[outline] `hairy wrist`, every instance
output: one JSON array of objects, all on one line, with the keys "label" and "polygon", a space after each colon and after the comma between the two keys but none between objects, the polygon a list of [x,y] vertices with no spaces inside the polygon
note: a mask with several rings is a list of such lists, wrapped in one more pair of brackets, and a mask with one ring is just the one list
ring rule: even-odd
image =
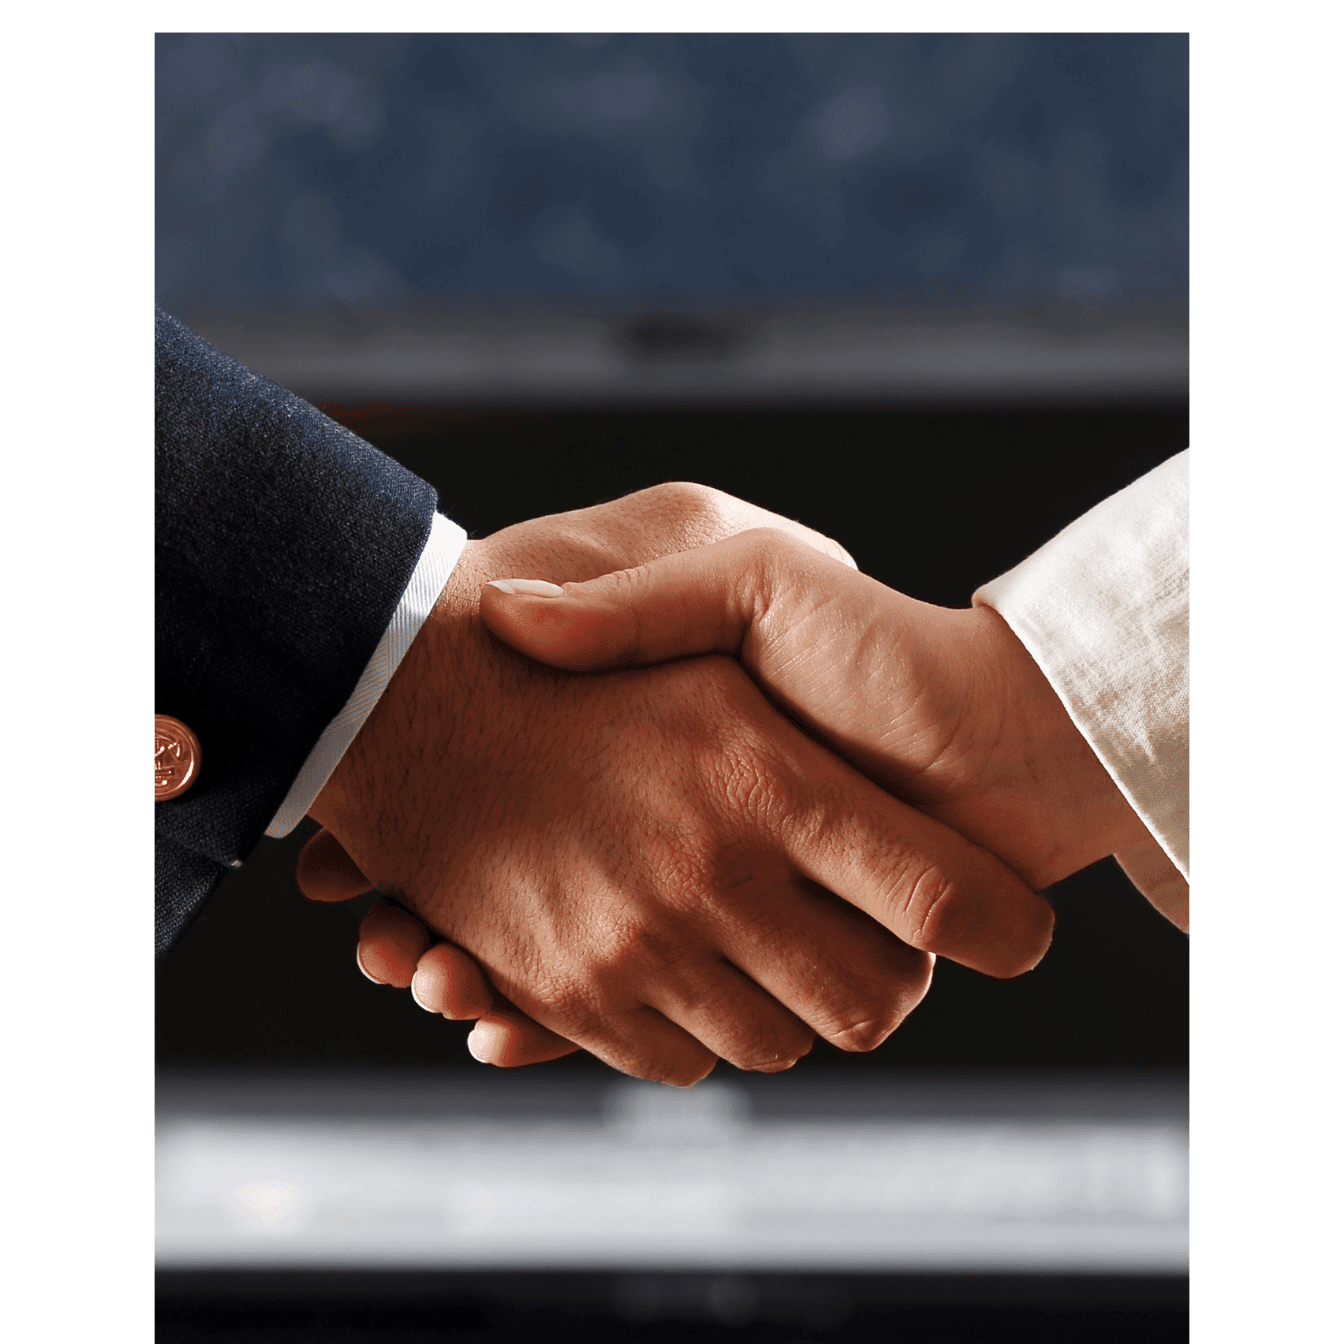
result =
[{"label": "hairy wrist", "polygon": [[334,834],[372,880],[399,890],[412,881],[427,854],[425,791],[431,778],[441,792],[454,775],[438,766],[461,755],[461,736],[469,727],[471,693],[481,691],[480,651],[489,640],[477,616],[481,543],[470,543],[384,692],[308,813]]}]

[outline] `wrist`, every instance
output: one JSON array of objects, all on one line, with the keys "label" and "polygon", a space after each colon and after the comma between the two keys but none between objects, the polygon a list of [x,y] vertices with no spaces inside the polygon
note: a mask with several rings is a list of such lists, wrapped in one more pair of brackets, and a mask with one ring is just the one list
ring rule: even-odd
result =
[{"label": "wrist", "polygon": [[985,781],[1000,806],[1015,818],[1020,830],[1019,870],[1037,887],[1049,885],[1105,857],[1148,839],[1148,831],[1072,718],[1068,708],[1033,657],[1000,613],[984,604],[971,610],[976,643],[977,702],[993,708],[977,717],[987,727]]},{"label": "wrist", "polygon": [[[308,812],[310,816],[332,832],[372,880],[392,888],[403,888],[413,879],[413,857],[426,849],[427,837],[421,833],[427,814],[424,792],[432,779],[441,791],[464,773],[429,769],[426,763],[456,759],[462,750],[458,739],[472,720],[466,705],[473,690],[480,691],[479,667],[469,676],[475,645],[489,641],[477,614],[481,542],[467,542],[454,570],[379,699]],[[452,806],[446,796],[437,805]]]}]

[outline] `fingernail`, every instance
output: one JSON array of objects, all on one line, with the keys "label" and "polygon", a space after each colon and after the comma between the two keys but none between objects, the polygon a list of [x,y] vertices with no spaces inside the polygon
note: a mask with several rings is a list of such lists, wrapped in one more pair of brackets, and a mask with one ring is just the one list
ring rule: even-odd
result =
[{"label": "fingernail", "polygon": [[498,1025],[481,1021],[474,1026],[467,1039],[467,1047],[473,1058],[479,1062],[490,1064],[494,1062],[491,1046],[499,1044],[498,1038],[502,1031]]},{"label": "fingernail", "polygon": [[367,971],[363,964],[358,945],[356,951],[356,959],[357,965],[362,974],[370,981],[376,984],[381,984],[382,982],[378,980]]},{"label": "fingernail", "polygon": [[501,579],[489,581],[490,585],[509,595],[525,595],[545,597],[555,597],[562,596],[564,592],[563,587],[547,581],[527,579]]},{"label": "fingernail", "polygon": [[424,1001],[417,989],[417,982],[419,981],[421,972],[417,971],[413,977],[410,988],[414,1001],[424,1010],[435,1014],[438,1010],[432,1007]]}]

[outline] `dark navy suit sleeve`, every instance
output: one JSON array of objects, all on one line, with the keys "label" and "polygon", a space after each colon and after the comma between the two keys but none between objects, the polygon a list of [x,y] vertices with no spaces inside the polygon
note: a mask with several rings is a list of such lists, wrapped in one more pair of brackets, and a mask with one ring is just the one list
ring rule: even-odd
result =
[{"label": "dark navy suit sleeve", "polygon": [[156,804],[156,951],[166,950],[196,913],[225,871],[246,858],[283,800],[314,744],[345,703],[388,625],[428,538],[437,500],[433,488],[302,400],[214,349],[172,317],[156,312],[156,528],[155,711],[183,720],[200,740],[203,763],[198,780],[182,797]]}]

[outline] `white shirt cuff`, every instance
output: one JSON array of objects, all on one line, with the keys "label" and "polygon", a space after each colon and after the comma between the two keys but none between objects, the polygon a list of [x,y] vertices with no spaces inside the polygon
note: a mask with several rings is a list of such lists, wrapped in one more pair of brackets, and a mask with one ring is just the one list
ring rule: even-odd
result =
[{"label": "white shirt cuff", "polygon": [[1189,834],[1188,806],[1189,660],[1188,451],[1173,458],[1081,517],[1019,566],[977,591],[973,602],[993,607],[1002,615],[1045,674],[1073,720],[1152,835],[1154,843],[1117,855],[1130,878],[1158,907],[1183,926],[1188,922]]},{"label": "white shirt cuff", "polygon": [[466,531],[442,515],[435,514],[426,545],[387,628],[347,702],[317,741],[280,807],[264,834],[277,839],[288,835],[308,811],[381,696],[411,644],[436,603],[463,552],[467,538]]}]

